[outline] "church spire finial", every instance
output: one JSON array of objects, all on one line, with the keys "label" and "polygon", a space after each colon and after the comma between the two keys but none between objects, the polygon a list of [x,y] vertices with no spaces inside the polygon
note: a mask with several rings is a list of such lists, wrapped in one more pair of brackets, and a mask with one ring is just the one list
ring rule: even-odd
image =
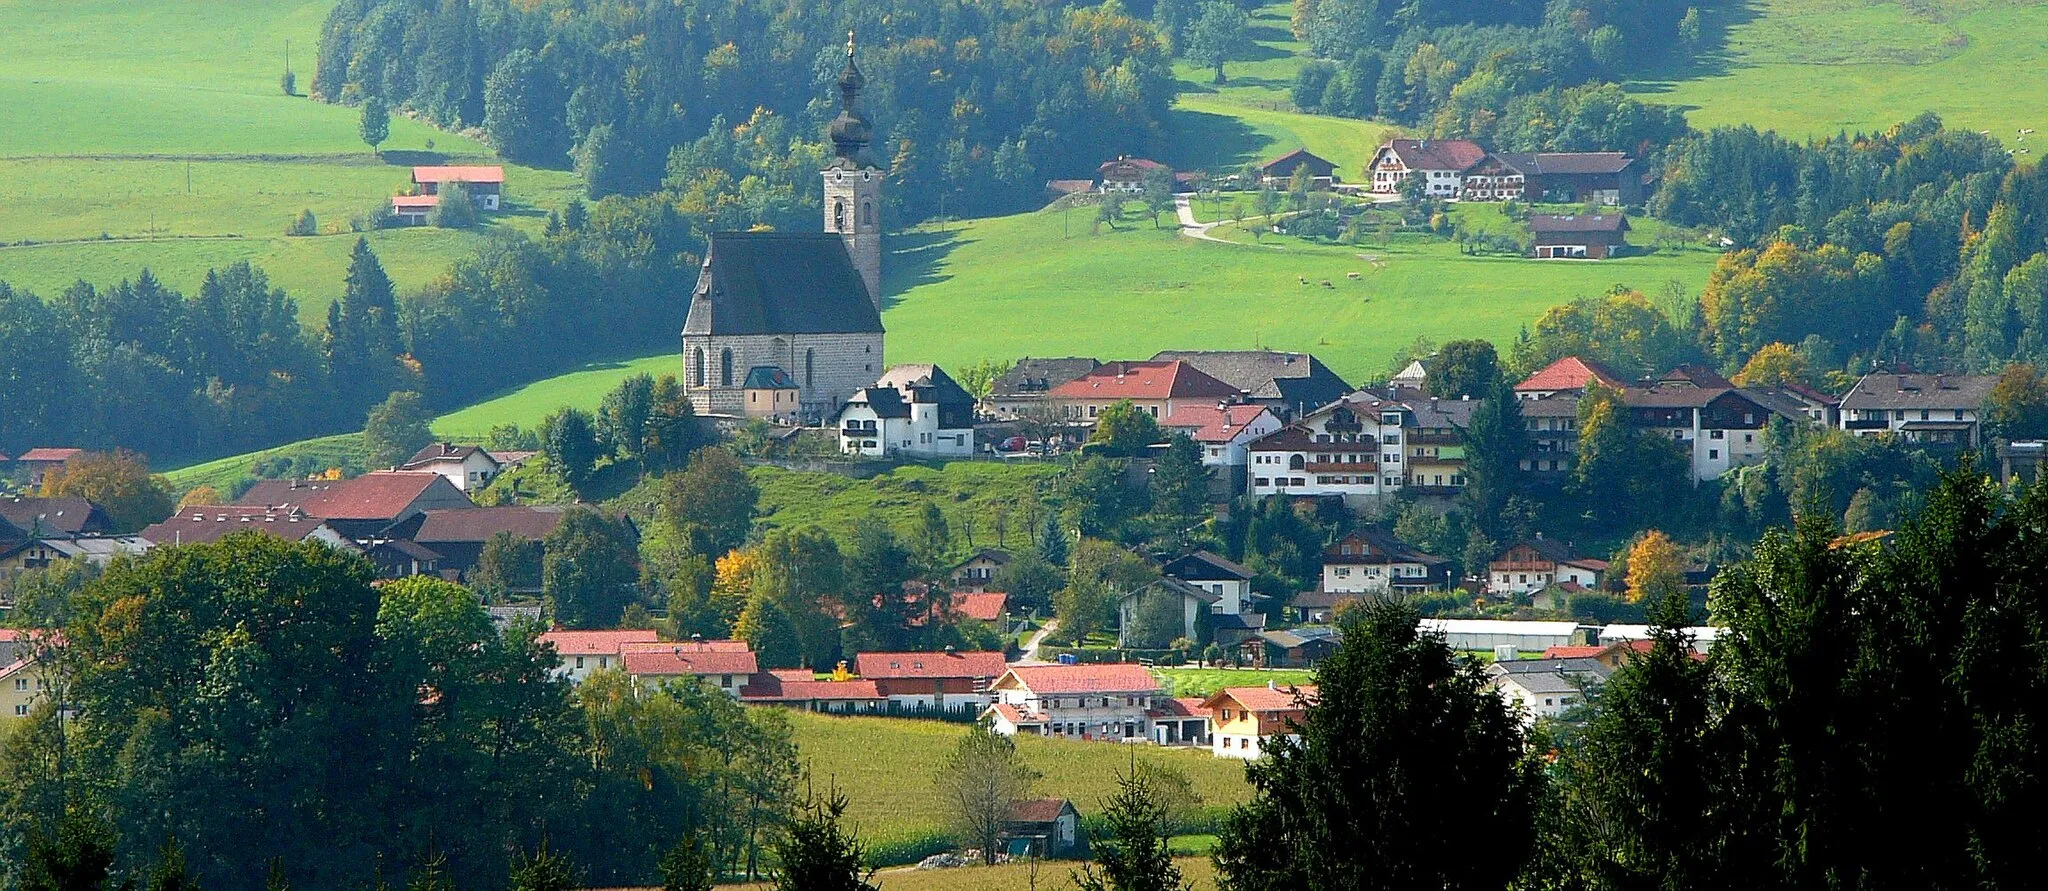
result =
[{"label": "church spire finial", "polygon": [[842,100],[842,111],[829,126],[829,135],[834,145],[834,153],[839,158],[855,162],[867,146],[871,137],[871,126],[856,106],[858,95],[865,83],[865,78],[857,66],[855,56],[856,47],[854,30],[849,29],[846,48],[846,63],[838,82]]}]

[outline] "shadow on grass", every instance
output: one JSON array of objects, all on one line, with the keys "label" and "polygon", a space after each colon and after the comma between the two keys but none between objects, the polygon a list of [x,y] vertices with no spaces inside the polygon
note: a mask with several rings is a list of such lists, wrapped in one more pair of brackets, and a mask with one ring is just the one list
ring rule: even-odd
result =
[{"label": "shadow on grass", "polygon": [[1678,57],[1675,52],[1662,60],[1645,66],[1642,79],[1629,81],[1624,87],[1628,93],[1641,95],[1657,95],[1671,92],[1678,81],[1727,75],[1746,65],[1737,61],[1727,47],[1731,30],[1762,17],[1765,0],[1745,0],[1738,3],[1700,9],[1703,27],[1701,49],[1688,58]]},{"label": "shadow on grass", "polygon": [[434,151],[410,150],[386,150],[379,153],[379,157],[389,166],[411,167],[416,166],[438,166],[446,164],[449,158],[447,154]]},{"label": "shadow on grass", "polygon": [[1177,107],[1168,112],[1167,129],[1173,139],[1160,160],[1180,170],[1207,170],[1214,174],[1232,172],[1243,164],[1254,161],[1272,144],[1272,140],[1254,130],[1239,119],[1232,116]]},{"label": "shadow on grass", "polygon": [[960,237],[963,231],[952,229],[928,229],[895,235],[890,238],[890,249],[885,269],[883,309],[892,308],[898,301],[898,296],[917,287],[948,281],[953,276],[939,272],[940,264],[955,249],[971,240]]}]

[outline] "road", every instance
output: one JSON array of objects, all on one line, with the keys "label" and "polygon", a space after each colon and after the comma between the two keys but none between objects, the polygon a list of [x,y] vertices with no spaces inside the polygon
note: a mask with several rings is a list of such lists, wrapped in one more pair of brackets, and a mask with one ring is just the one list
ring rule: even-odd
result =
[{"label": "road", "polygon": [[1015,664],[1044,664],[1044,661],[1037,658],[1037,651],[1049,635],[1057,629],[1058,625],[1057,619],[1048,619],[1043,626],[1026,641],[1019,659]]}]

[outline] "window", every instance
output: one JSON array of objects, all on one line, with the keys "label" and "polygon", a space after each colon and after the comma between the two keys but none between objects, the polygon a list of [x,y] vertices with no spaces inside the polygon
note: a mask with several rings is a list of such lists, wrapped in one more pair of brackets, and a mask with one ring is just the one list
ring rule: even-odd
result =
[{"label": "window", "polygon": [[810,349],[806,348],[804,372],[805,376],[805,387],[811,387],[815,385],[815,349]]},{"label": "window", "polygon": [[577,656],[575,659],[575,668],[580,669],[584,668],[584,656]]},{"label": "window", "polygon": [[693,386],[703,386],[705,382],[705,355],[702,347],[693,351],[692,362],[691,381]]},{"label": "window", "polygon": [[1959,421],[1964,420],[1964,409],[1956,409],[1952,411],[1953,419]]},{"label": "window", "polygon": [[725,387],[733,386],[733,354],[729,348],[721,351],[720,386]]},{"label": "window", "polygon": [[1724,439],[1725,435],[1725,431],[1717,429],[1710,431],[1710,438],[1716,440]]},{"label": "window", "polygon": [[863,226],[870,226],[874,224],[874,212],[872,202],[870,201],[862,204],[859,224]]},{"label": "window", "polygon": [[26,678],[17,678],[15,681],[15,691],[26,691],[28,688],[28,682]]},{"label": "window", "polygon": [[1718,449],[1709,449],[1709,460],[1718,460],[1720,456]]},{"label": "window", "polygon": [[1922,409],[1920,412],[1920,420],[1925,421],[1930,419],[1930,411],[1926,409]]},{"label": "window", "polygon": [[846,227],[846,209],[843,201],[835,200],[833,206],[833,231],[844,231]]},{"label": "window", "polygon": [[17,717],[24,717],[28,715],[30,707],[26,704],[18,704],[14,706],[14,715]]}]

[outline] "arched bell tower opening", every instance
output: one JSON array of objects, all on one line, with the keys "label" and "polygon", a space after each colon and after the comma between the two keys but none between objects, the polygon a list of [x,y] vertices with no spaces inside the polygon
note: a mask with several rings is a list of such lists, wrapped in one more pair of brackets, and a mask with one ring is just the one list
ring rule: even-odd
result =
[{"label": "arched bell tower opening", "polygon": [[879,214],[884,173],[865,156],[873,131],[867,116],[857,106],[858,95],[866,80],[855,62],[855,45],[851,31],[848,36],[846,64],[838,81],[843,109],[828,127],[835,157],[822,172],[825,202],[825,231],[841,235],[855,269],[859,272],[877,310],[881,308],[882,231]]}]

